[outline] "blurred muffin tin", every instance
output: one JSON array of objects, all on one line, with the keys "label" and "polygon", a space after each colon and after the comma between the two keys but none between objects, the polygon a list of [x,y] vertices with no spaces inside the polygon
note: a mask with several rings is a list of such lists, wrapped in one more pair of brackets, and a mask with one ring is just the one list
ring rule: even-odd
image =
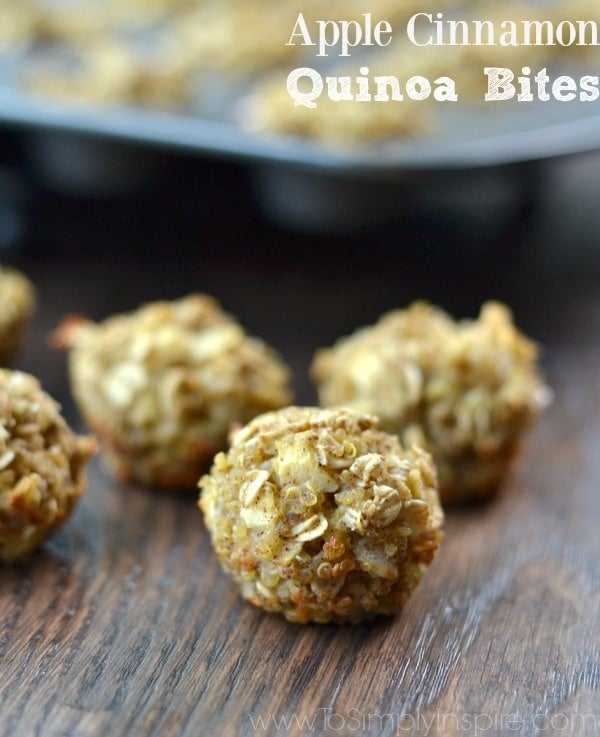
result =
[{"label": "blurred muffin tin", "polygon": [[194,155],[232,159],[249,165],[255,175],[258,193],[270,215],[293,225],[325,227],[383,218],[396,211],[400,192],[432,184],[440,195],[449,194],[450,207],[456,207],[456,177],[461,174],[461,189],[467,202],[480,195],[485,180],[484,200],[494,200],[496,189],[502,200],[520,200],[521,166],[600,149],[600,115],[596,105],[583,103],[539,103],[503,105],[492,112],[486,104],[476,108],[454,107],[442,110],[440,131],[424,139],[400,139],[374,144],[337,146],[288,136],[250,133],[235,123],[246,88],[217,79],[210,80],[216,102],[190,113],[168,112],[137,108],[101,108],[27,95],[13,81],[22,59],[6,56],[0,64],[0,124],[29,133],[35,168],[56,185],[76,191],[121,190],[134,185],[148,149],[176,150]]}]

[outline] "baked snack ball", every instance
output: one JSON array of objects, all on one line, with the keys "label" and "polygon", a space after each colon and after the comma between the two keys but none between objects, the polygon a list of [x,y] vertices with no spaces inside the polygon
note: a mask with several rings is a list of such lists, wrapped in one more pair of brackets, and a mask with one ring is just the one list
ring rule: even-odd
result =
[{"label": "baked snack ball", "polygon": [[34,289],[28,278],[20,272],[0,265],[0,364],[5,365],[17,351],[22,341],[23,336],[35,309],[35,298]]},{"label": "baked snack ball", "polygon": [[150,303],[129,314],[116,315],[98,324],[75,318],[67,319],[55,333],[56,343],[70,348],[70,374],[73,393],[86,421],[101,440],[108,465],[120,480],[183,490],[196,488],[198,478],[208,467],[216,452],[226,447],[228,430],[232,423],[243,423],[262,412],[289,404],[292,396],[288,387],[289,371],[277,355],[260,340],[246,336],[239,324],[221,310],[217,301],[205,295],[192,295],[178,301]]},{"label": "baked snack ball", "polygon": [[382,428],[399,436],[403,444],[417,443],[432,453],[438,470],[442,503],[489,497],[496,491],[519,445],[523,432],[549,400],[550,392],[544,384],[536,364],[537,346],[518,332],[506,307],[494,301],[484,304],[477,320],[455,321],[443,311],[423,302],[416,302],[406,309],[394,311],[382,316],[376,325],[359,330],[352,336],[339,340],[333,348],[317,351],[311,371],[319,392],[320,403],[325,406],[343,404],[379,416]]},{"label": "baked snack ball", "polygon": [[380,614],[393,614],[404,604],[437,550],[441,537],[442,511],[437,499],[435,470],[430,456],[417,447],[403,451],[397,438],[379,430],[375,418],[348,410],[291,407],[259,416],[233,435],[229,452],[217,454],[211,472],[201,479],[201,508],[221,565],[240,583],[242,596],[257,606],[282,614],[291,622],[355,622]]},{"label": "baked snack ball", "polygon": [[41,387],[35,378],[25,373],[0,368],[0,562],[12,562],[30,553],[53,531],[62,525],[70,515],[85,486],[84,466],[96,450],[94,438],[78,436],[72,432],[61,415],[59,406]]}]

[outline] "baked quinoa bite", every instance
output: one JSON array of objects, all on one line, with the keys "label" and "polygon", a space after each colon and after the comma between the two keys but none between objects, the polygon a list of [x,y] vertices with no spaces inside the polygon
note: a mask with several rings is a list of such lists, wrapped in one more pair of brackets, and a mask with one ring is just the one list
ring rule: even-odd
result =
[{"label": "baked quinoa bite", "polygon": [[391,615],[401,608],[433,558],[441,540],[442,511],[438,501],[435,470],[430,455],[417,447],[403,450],[397,437],[379,431],[376,419],[351,410],[290,407],[260,416],[233,434],[229,452],[217,454],[211,472],[199,481],[202,491],[199,504],[221,565],[240,584],[242,597],[259,607],[282,614],[291,622],[356,622],[380,614]]},{"label": "baked quinoa bite", "polygon": [[218,302],[209,296],[197,294],[173,302],[161,301],[144,305],[132,313],[113,316],[98,324],[78,318],[67,319],[55,333],[55,342],[70,349],[69,363],[72,391],[85,420],[101,440],[107,464],[119,480],[178,490],[194,490],[200,476],[209,466],[216,452],[226,447],[229,428],[232,423],[243,423],[260,413],[289,404],[292,397],[288,384],[291,374],[276,353],[259,340],[248,336],[236,321],[222,311]]},{"label": "baked quinoa bite", "polygon": [[22,372],[0,369],[0,562],[12,562],[29,554],[68,518],[85,487],[84,466],[96,450],[94,438],[76,436],[61,417],[59,405],[41,388],[36,378]]},{"label": "baked quinoa bite", "polygon": [[34,289],[29,279],[20,272],[0,265],[0,365],[4,365],[10,361],[21,345],[25,331],[35,310],[35,296]]},{"label": "baked quinoa bite", "polygon": [[456,322],[444,312],[424,302],[416,302],[404,310],[397,310],[382,316],[376,325],[362,329],[349,337],[340,339],[333,348],[317,351],[311,370],[322,406],[347,405],[379,416],[383,430],[397,434],[403,444],[417,443],[432,453],[438,470],[442,503],[487,498],[495,493],[519,447],[523,433],[550,399],[550,390],[545,386],[537,366],[538,348],[514,327],[510,311],[501,303],[489,302],[483,305],[478,319]]}]

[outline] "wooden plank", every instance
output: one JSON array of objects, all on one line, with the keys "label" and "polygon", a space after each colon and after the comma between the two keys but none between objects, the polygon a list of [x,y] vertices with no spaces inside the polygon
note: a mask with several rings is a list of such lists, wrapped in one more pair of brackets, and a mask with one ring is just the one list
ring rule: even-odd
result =
[{"label": "wooden plank", "polygon": [[[556,400],[532,433],[500,497],[488,505],[449,510],[443,550],[404,611],[397,617],[355,627],[296,626],[244,604],[214,558],[195,500],[115,484],[95,460],[91,466],[89,489],[71,523],[26,564],[0,571],[0,732],[1,736],[86,737],[109,733],[112,737],[196,737],[200,735],[314,735],[597,734],[600,727],[599,591],[598,540],[600,457],[600,293],[584,283],[570,288],[564,309],[558,309],[552,290],[541,289],[534,301],[522,286],[512,285],[508,294],[523,323],[546,343],[545,363]],[[304,375],[314,347],[338,334],[343,324],[379,307],[376,273],[356,274],[343,283],[291,275],[265,293],[268,265],[247,276],[240,290],[242,266],[213,261],[203,269],[198,287],[210,285],[229,307],[248,304],[247,321],[291,358],[298,375]],[[162,257],[152,258],[135,272],[135,255],[113,273],[110,253],[94,254],[94,268],[84,272],[88,254],[23,257],[21,262],[39,284],[41,309],[21,365],[41,376],[45,385],[63,401],[70,420],[77,422],[66,384],[63,357],[48,351],[43,337],[64,313],[77,308],[95,316],[133,305],[160,292]],[[199,270],[188,277],[167,286],[172,293],[191,286]],[[286,306],[285,318],[267,309],[270,298]],[[300,378],[300,401],[312,401],[306,380]],[[353,278],[364,285],[359,293],[349,288]],[[134,270],[137,282],[124,292]],[[172,266],[181,277],[187,265]]]}]

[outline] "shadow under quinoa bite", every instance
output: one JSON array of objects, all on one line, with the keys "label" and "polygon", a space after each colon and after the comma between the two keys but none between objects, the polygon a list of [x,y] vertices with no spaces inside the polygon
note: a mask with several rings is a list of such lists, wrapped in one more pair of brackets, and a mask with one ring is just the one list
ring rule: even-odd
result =
[{"label": "shadow under quinoa bite", "polygon": [[70,515],[85,486],[83,471],[87,462],[96,451],[96,444],[93,438],[76,436],[62,418],[58,404],[43,391],[35,378],[22,372],[0,369],[0,563],[15,561],[29,554],[53,531],[60,527]]},{"label": "shadow under quinoa bite", "polygon": [[172,302],[162,301],[145,304],[132,313],[115,315],[98,324],[79,318],[67,318],[55,333],[55,343],[69,349],[69,366],[72,391],[84,418],[100,439],[108,466],[122,482],[132,481],[175,490],[194,490],[199,477],[208,467],[216,452],[226,447],[229,428],[232,423],[243,423],[260,413],[289,404],[293,396],[289,389],[290,371],[275,352],[259,339],[249,337],[234,319],[222,311],[218,302],[208,295],[196,294]]},{"label": "shadow under quinoa bite", "polygon": [[374,326],[363,328],[348,337],[342,338],[331,348],[317,351],[311,370],[322,406],[347,405],[360,411],[378,415],[383,430],[397,434],[403,444],[417,443],[433,454],[439,476],[440,499],[444,503],[486,498],[496,492],[518,448],[523,433],[550,400],[551,392],[545,385],[537,365],[538,347],[515,328],[509,309],[497,302],[485,303],[477,320],[455,321],[443,311],[424,302],[416,302],[404,310],[396,310],[382,316]]},{"label": "shadow under quinoa bite", "polygon": [[230,451],[217,455],[210,473],[202,478],[200,505],[216,552],[223,568],[239,583],[242,596],[256,606],[283,614],[290,622],[350,623],[397,612],[405,603],[437,551],[442,535],[443,513],[438,501],[435,470],[431,457],[416,446],[403,451],[397,437],[380,431],[375,418],[342,408],[330,409],[291,407],[259,416],[232,435]]}]

